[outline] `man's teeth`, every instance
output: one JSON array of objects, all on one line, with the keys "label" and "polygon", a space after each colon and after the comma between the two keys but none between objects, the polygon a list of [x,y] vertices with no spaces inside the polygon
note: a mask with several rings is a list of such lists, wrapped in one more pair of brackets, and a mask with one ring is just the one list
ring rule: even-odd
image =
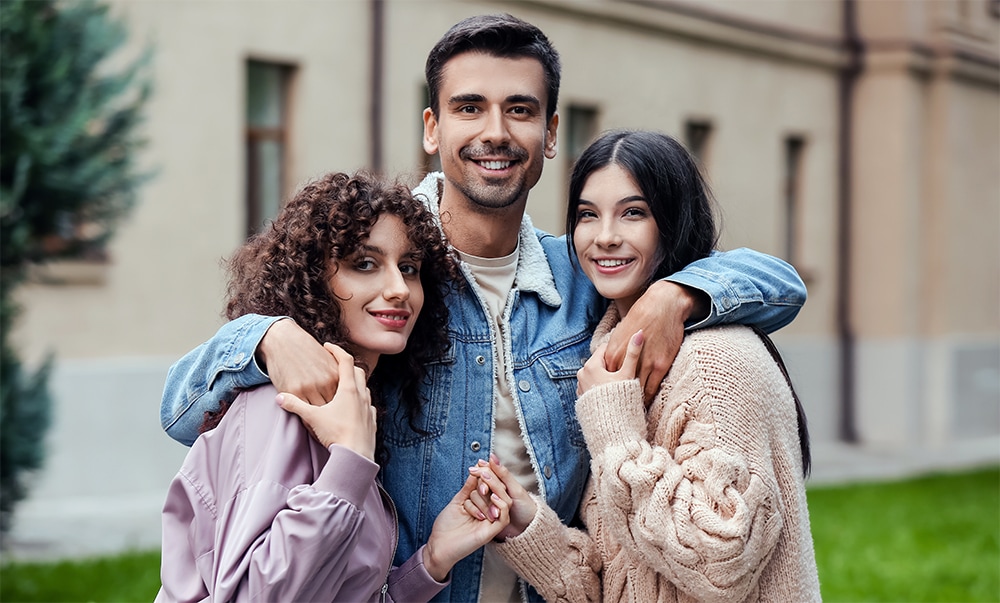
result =
[{"label": "man's teeth", "polygon": [[615,267],[627,264],[631,260],[617,259],[612,260],[597,260],[597,264],[602,267]]},{"label": "man's teeth", "polygon": [[511,165],[511,161],[483,161],[479,164],[488,169],[494,170],[498,170],[505,169]]}]

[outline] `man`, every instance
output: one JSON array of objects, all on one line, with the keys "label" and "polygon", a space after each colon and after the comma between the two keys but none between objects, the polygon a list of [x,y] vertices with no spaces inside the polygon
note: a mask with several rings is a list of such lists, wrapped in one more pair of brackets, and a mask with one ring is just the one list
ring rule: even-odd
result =
[{"label": "man", "polygon": [[[429,54],[426,70],[431,106],[424,110],[424,148],[440,156],[443,174],[430,174],[414,192],[426,199],[461,262],[465,283],[450,295],[449,334],[453,345],[446,358],[431,366],[421,392],[425,407],[411,419],[395,412],[395,397],[387,395],[389,413],[382,420],[389,459],[383,468],[383,484],[397,504],[400,531],[396,559],[405,559],[427,539],[435,516],[467,477],[467,468],[493,451],[529,487],[544,497],[565,522],[574,517],[588,472],[589,459],[574,411],[577,372],[589,355],[590,333],[607,306],[571,259],[565,240],[534,230],[525,212],[528,194],[541,175],[544,159],[556,157],[557,107],[560,72],[559,56],[538,28],[506,14],[467,18],[450,29]],[[623,358],[628,337],[641,327],[647,335],[640,370],[646,391],[656,391],[681,343],[685,322],[701,326],[736,320],[773,330],[791,322],[805,298],[804,287],[793,269],[783,262],[745,249],[710,257],[652,286],[637,302],[608,348],[608,361],[613,367]],[[234,321],[171,368],[161,409],[162,424],[171,436],[190,445],[204,411],[214,408],[231,390],[267,382],[319,405],[333,398],[333,358],[291,321],[275,317],[246,316]],[[538,597],[488,551],[481,550],[457,564],[439,600],[492,601]]]}]

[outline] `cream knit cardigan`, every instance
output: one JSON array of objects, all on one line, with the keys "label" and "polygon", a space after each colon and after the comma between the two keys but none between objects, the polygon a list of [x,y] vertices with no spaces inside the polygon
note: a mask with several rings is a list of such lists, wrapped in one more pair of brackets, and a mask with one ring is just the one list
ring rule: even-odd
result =
[{"label": "cream knit cardigan", "polygon": [[[688,333],[658,395],[646,411],[638,379],[594,387],[577,400],[577,416],[592,456],[592,472],[579,513],[587,531],[566,527],[540,497],[535,518],[522,534],[495,545],[509,565],[548,601],[747,602],[803,603],[821,600],[808,515],[794,402],[784,377],[756,334],[744,326],[725,326]],[[619,319],[613,304],[597,328],[591,347],[606,340]]]}]

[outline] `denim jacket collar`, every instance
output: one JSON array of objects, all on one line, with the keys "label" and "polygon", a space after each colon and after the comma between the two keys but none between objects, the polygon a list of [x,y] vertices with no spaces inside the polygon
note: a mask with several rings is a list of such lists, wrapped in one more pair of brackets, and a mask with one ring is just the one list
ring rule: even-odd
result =
[{"label": "denim jacket collar", "polygon": [[[519,236],[519,245],[520,249],[516,277],[517,289],[523,292],[534,292],[542,302],[551,307],[560,307],[562,300],[556,288],[555,281],[547,258],[528,215],[523,214]],[[433,172],[428,174],[413,191],[415,196],[425,202],[440,226],[439,206],[440,192],[444,177],[442,172]]]}]

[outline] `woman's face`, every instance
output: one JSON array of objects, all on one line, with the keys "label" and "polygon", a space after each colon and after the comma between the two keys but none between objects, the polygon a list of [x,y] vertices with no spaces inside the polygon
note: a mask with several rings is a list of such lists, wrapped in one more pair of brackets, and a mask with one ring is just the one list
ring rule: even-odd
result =
[{"label": "woman's face", "polygon": [[381,354],[394,354],[403,352],[423,304],[424,294],[420,279],[421,255],[411,242],[402,220],[394,215],[385,214],[379,217],[368,237],[354,255],[335,262],[331,269],[329,285],[340,305],[342,321],[347,333],[347,338],[356,348],[356,356],[372,370]]},{"label": "woman's face", "polygon": [[623,317],[645,289],[663,258],[659,243],[659,231],[646,199],[630,174],[617,165],[612,164],[593,172],[587,178],[581,192],[576,218],[577,222],[573,237],[574,247],[583,270],[601,295],[613,301]]}]

